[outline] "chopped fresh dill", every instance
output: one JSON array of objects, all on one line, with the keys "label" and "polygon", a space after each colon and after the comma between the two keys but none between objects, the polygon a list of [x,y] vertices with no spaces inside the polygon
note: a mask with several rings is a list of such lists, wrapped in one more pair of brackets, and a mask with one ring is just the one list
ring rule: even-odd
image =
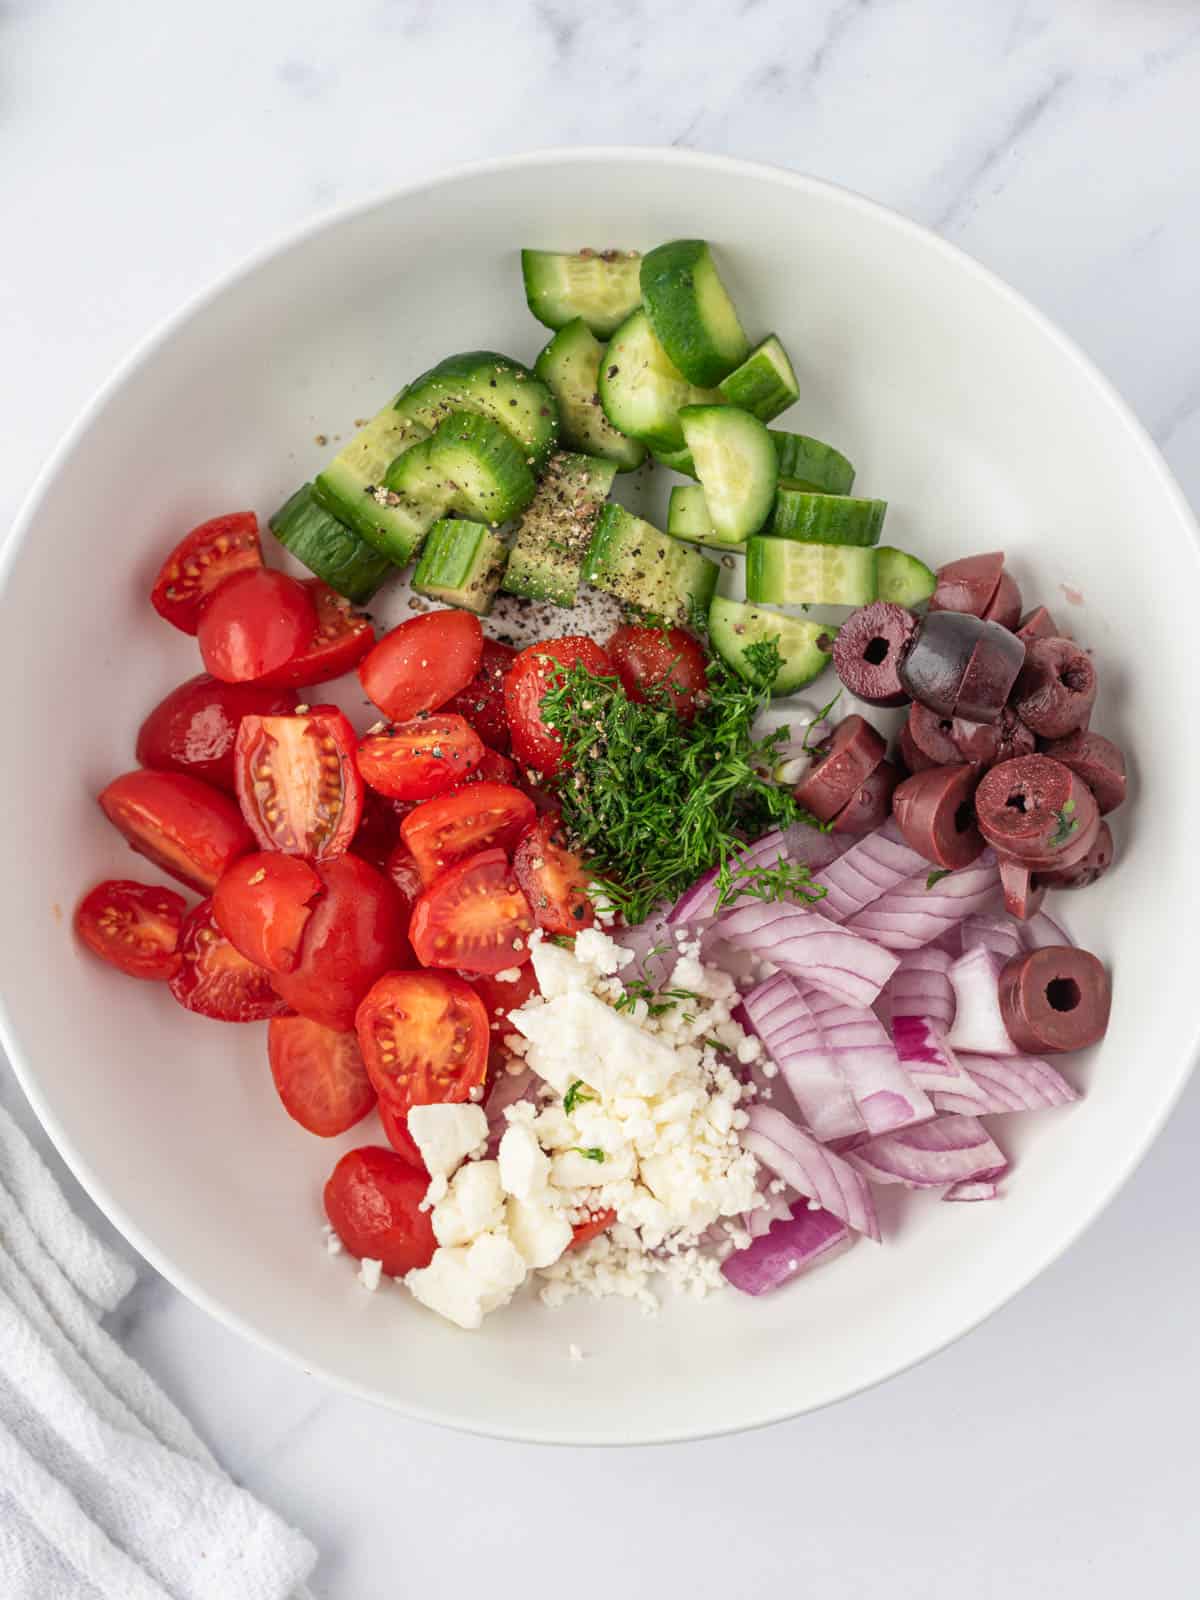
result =
[{"label": "chopped fresh dill", "polygon": [[742,652],[742,657],[753,673],[753,681],[756,685],[769,689],[774,683],[782,668],[783,660],[779,647],[781,636],[777,635],[771,638],[759,641],[746,647]]},{"label": "chopped fresh dill", "polygon": [[950,875],[953,869],[935,869],[928,874],[926,881],[926,890],[930,890],[939,882],[946,877]]},{"label": "chopped fresh dill", "polygon": [[588,1090],[582,1079],[576,1079],[569,1086],[563,1100],[563,1109],[567,1115],[571,1115],[577,1105],[595,1100],[595,1095]]},{"label": "chopped fresh dill", "polygon": [[717,894],[716,906],[718,910],[730,903],[743,897],[769,904],[789,897],[812,903],[822,898],[826,892],[825,888],[812,882],[809,868],[805,862],[781,860],[775,866],[759,865],[741,865],[735,860],[726,859],[722,863],[716,880]]},{"label": "chopped fresh dill", "polygon": [[587,1159],[594,1162],[601,1163],[606,1159],[604,1150],[600,1147],[570,1147],[574,1152],[580,1154]]},{"label": "chopped fresh dill", "polygon": [[813,729],[821,725],[829,716],[841,695],[843,689],[839,688],[827,704],[818,711],[810,723],[804,737],[801,748],[806,753],[813,754],[819,747],[810,742]]},{"label": "chopped fresh dill", "polygon": [[1051,848],[1057,848],[1065,843],[1079,826],[1078,819],[1073,816],[1076,806],[1074,799],[1068,799],[1060,810],[1054,813],[1057,824],[1056,831],[1050,841]]}]

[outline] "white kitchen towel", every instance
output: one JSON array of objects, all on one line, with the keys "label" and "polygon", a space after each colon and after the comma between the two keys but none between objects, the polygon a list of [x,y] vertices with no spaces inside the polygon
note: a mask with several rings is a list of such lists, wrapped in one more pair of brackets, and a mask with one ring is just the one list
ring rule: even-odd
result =
[{"label": "white kitchen towel", "polygon": [[135,1270],[100,1242],[71,1209],[53,1176],[10,1115],[0,1106],[0,1595],[5,1600],[302,1600],[317,1555],[310,1542],[229,1479],[177,1408],[102,1327],[100,1318],[118,1305],[134,1284]]}]

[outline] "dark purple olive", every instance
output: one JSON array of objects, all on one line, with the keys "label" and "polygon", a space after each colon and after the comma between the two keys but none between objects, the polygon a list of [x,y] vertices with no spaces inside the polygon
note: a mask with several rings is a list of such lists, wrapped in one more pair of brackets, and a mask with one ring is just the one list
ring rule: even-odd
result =
[{"label": "dark purple olive", "polygon": [[900,681],[899,665],[918,626],[916,617],[904,608],[888,602],[879,601],[857,611],[839,630],[833,648],[834,666],[844,686],[859,699],[876,706],[887,707],[903,705],[909,698]]},{"label": "dark purple olive", "polygon": [[880,734],[860,716],[853,715],[844,719],[836,728],[822,758],[795,791],[796,801],[821,821],[830,821],[849,803],[885,757],[886,743]]},{"label": "dark purple olive", "polygon": [[1019,716],[1036,734],[1049,739],[1060,738],[1087,725],[1095,699],[1097,687],[1095,667],[1087,653],[1075,642],[1057,637],[1036,639],[1028,646],[1025,659],[1013,691],[1013,705]]},{"label": "dark purple olive", "polygon": [[911,707],[908,718],[908,725],[912,738],[920,750],[935,765],[953,765],[962,759],[953,738],[953,718],[946,716],[940,716],[923,705],[916,703]]},{"label": "dark purple olive", "polygon": [[897,737],[897,757],[910,775],[942,764],[929,757],[917,744],[912,734],[910,722],[906,722],[901,728]]},{"label": "dark purple olive", "polygon": [[1100,734],[1084,730],[1079,730],[1065,738],[1049,741],[1044,752],[1076,772],[1093,791],[1101,814],[1105,815],[1118,808],[1125,801],[1127,786],[1126,766],[1122,753],[1116,745]]},{"label": "dark purple olive", "polygon": [[984,841],[976,825],[973,797],[978,780],[978,771],[964,764],[930,769],[910,777],[896,789],[893,799],[893,814],[907,844],[933,864],[951,870],[968,865],[983,852]]},{"label": "dark purple olive", "polygon": [[1036,738],[1007,705],[995,723],[978,723],[959,718],[952,719],[951,738],[960,759],[984,768],[1009,760],[1034,753],[1036,748]]},{"label": "dark purple olive", "polygon": [[1016,631],[1018,636],[1028,646],[1034,639],[1058,636],[1058,629],[1052,616],[1045,607],[1039,605],[1024,615],[1020,620]]},{"label": "dark purple olive", "polygon": [[1111,1006],[1111,984],[1105,968],[1092,953],[1067,946],[1047,946],[1012,958],[1000,972],[999,987],[1001,1015],[1008,1034],[1017,1048],[1034,1055],[1077,1050],[1098,1042],[1106,1032]]},{"label": "dark purple olive", "polygon": [[953,714],[965,720],[981,723],[994,722],[1000,717],[1021,669],[1025,656],[1025,646],[1013,633],[994,622],[980,622],[980,627],[987,630],[978,640],[962,679]]},{"label": "dark purple olive", "polygon": [[[964,715],[975,721],[991,721],[998,715],[1024,656],[1024,647],[1010,632],[999,625],[961,612],[937,611],[922,619],[900,668],[900,680],[909,696],[940,716]],[[984,646],[971,681],[977,685],[976,693],[983,693],[985,676],[996,685],[987,691],[992,698],[1002,682],[1008,684],[991,714],[979,716],[968,710],[956,711],[975,655]],[[999,664],[1015,661],[1009,677]]]},{"label": "dark purple olive", "polygon": [[1022,603],[1020,590],[1015,582],[1007,572],[1002,572],[994,594],[982,614],[985,620],[993,621],[1010,630],[1016,629],[1021,612]]},{"label": "dark purple olive", "polygon": [[1019,920],[1028,920],[1040,910],[1047,891],[1046,881],[1042,874],[1032,871],[1022,863],[1010,857],[1001,856],[997,859],[1005,906],[1008,913]]},{"label": "dark purple olive", "polygon": [[1061,889],[1077,889],[1090,886],[1108,870],[1114,859],[1114,842],[1109,824],[1102,820],[1095,838],[1088,852],[1072,866],[1053,869],[1040,874],[1041,879],[1049,886]]},{"label": "dark purple olive", "polygon": [[836,833],[865,834],[873,831],[886,821],[891,812],[893,795],[901,779],[901,772],[891,761],[885,760],[880,762],[850,800],[837,814],[833,822],[831,832]]},{"label": "dark purple olive", "polygon": [[1089,851],[1099,829],[1099,814],[1094,797],[1084,781],[1064,765],[1042,755],[1031,755],[995,765],[982,779],[974,797],[980,832],[999,854],[1014,857],[1032,870],[1055,869],[1073,865]]},{"label": "dark purple olive", "polygon": [[1004,552],[992,552],[958,559],[943,566],[937,571],[935,592],[930,602],[930,611],[947,611],[983,617],[998,588],[1004,564]]}]

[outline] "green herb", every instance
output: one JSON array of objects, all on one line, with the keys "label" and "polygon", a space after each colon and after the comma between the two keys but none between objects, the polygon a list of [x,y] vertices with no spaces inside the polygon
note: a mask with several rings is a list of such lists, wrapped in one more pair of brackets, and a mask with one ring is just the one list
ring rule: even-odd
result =
[{"label": "green herb", "polygon": [[1069,799],[1060,810],[1054,813],[1057,824],[1056,832],[1050,841],[1051,848],[1058,848],[1066,842],[1079,825],[1078,820],[1072,815],[1077,807],[1073,799]]},{"label": "green herb", "polygon": [[653,986],[645,978],[634,978],[626,981],[624,992],[614,1005],[616,1012],[633,1012],[639,999],[647,1004],[647,1014],[654,1019],[675,1008],[676,996],[666,999],[659,999]]},{"label": "green herb", "polygon": [[570,1147],[574,1152],[580,1154],[588,1160],[599,1163],[603,1163],[606,1159],[604,1150],[599,1147]]},{"label": "green herb", "polygon": [[766,903],[772,903],[791,897],[812,903],[825,896],[826,889],[811,882],[810,868],[803,862],[781,861],[774,866],[741,865],[735,860],[724,860],[718,872],[716,909],[720,910],[728,903],[743,897]]},{"label": "green herb", "polygon": [[946,877],[950,875],[953,869],[936,869],[929,873],[926,880],[926,890],[930,890],[939,882]]},{"label": "green herb", "polygon": [[742,653],[743,659],[753,672],[755,683],[769,689],[774,683],[782,668],[783,658],[779,648],[781,636],[777,635],[771,638],[757,642],[746,647]]},{"label": "green herb", "polygon": [[812,731],[828,718],[841,695],[843,689],[839,688],[830,701],[818,711],[808,726],[801,748],[806,753],[814,753],[820,746],[815,746],[810,743]]},{"label": "green herb", "polygon": [[559,934],[555,934],[550,936],[549,942],[561,948],[572,950],[574,949],[574,941],[573,937]]},{"label": "green herb", "polygon": [[715,1051],[720,1052],[723,1048],[720,1041],[712,1037],[705,1037],[702,1041],[703,1044],[711,1048]]},{"label": "green herb", "polygon": [[577,1105],[595,1100],[595,1095],[588,1091],[582,1080],[576,1079],[570,1085],[564,1097],[563,1104],[564,1111],[568,1115],[572,1114]]}]

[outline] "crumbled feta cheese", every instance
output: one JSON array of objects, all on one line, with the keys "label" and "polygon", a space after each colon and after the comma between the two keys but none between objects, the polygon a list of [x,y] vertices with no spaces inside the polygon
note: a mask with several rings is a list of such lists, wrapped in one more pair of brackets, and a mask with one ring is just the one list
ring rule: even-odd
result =
[{"label": "crumbled feta cheese", "polygon": [[445,1198],[435,1205],[432,1214],[433,1231],[440,1245],[447,1246],[465,1245],[478,1236],[502,1225],[504,1218],[504,1201],[498,1161],[479,1161],[462,1166],[451,1181]]},{"label": "crumbled feta cheese", "polygon": [[374,1258],[362,1258],[359,1264],[358,1277],[363,1287],[370,1292],[375,1292],[379,1286],[382,1274],[382,1261]]},{"label": "crumbled feta cheese", "polygon": [[573,1363],[578,1363],[583,1361],[584,1357],[584,1353],[581,1348],[575,1343],[568,1344],[568,1352],[569,1360]]},{"label": "crumbled feta cheese", "polygon": [[340,1255],[344,1249],[343,1241],[331,1224],[327,1222],[323,1227],[323,1233],[327,1252],[332,1256]]},{"label": "crumbled feta cheese", "polygon": [[512,1120],[500,1140],[498,1152],[500,1182],[506,1194],[525,1200],[545,1190],[550,1174],[550,1161],[528,1126]]},{"label": "crumbled feta cheese", "polygon": [[510,1198],[506,1207],[508,1234],[529,1268],[534,1269],[549,1266],[561,1256],[571,1242],[573,1229],[564,1212],[552,1204],[541,1201]]},{"label": "crumbled feta cheese", "polygon": [[418,1301],[464,1329],[472,1330],[480,1328],[484,1316],[508,1303],[526,1276],[526,1265],[518,1250],[507,1237],[499,1233],[485,1233],[466,1246],[438,1247],[428,1268],[411,1270],[403,1281]]},{"label": "crumbled feta cheese", "polygon": [[518,967],[511,967],[499,971],[494,974],[495,981],[503,983],[515,983],[520,980],[522,968]]},{"label": "crumbled feta cheese", "polygon": [[449,1177],[466,1158],[486,1142],[488,1130],[486,1116],[481,1106],[473,1104],[443,1104],[414,1106],[408,1113],[408,1130],[419,1150],[431,1177]]}]

